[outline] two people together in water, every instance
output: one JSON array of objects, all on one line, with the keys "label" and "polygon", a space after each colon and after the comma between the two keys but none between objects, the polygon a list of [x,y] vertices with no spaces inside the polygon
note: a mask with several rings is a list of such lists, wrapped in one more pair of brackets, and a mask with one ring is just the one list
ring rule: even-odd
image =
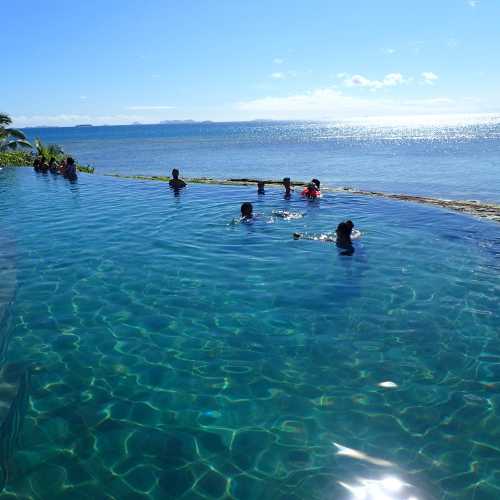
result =
[{"label": "two people together in water", "polygon": [[[320,181],[316,178],[311,180],[306,186],[301,193],[301,195],[307,198],[312,199],[318,198],[321,196],[320,185]],[[290,177],[284,177],[282,183],[285,189],[285,198],[290,198],[294,189],[293,189]],[[261,195],[265,194],[265,181],[257,181],[257,194]]]},{"label": "two people together in water", "polygon": [[[311,236],[297,232],[293,233],[293,237],[295,240],[302,239],[314,240],[326,242],[333,242],[342,250],[341,255],[353,255],[354,251],[352,240],[360,237],[360,232],[354,229],[354,223],[350,220],[339,223],[334,236],[329,235]],[[254,218],[253,211],[253,205],[249,202],[244,202],[241,206],[241,221],[248,222]]]}]

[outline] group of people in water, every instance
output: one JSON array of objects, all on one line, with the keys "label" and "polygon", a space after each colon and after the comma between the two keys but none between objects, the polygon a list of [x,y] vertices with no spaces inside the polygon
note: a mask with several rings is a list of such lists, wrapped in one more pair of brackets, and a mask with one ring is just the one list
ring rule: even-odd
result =
[{"label": "group of people in water", "polygon": [[73,158],[68,157],[58,164],[54,158],[50,158],[49,162],[45,161],[44,157],[36,157],[33,162],[33,167],[36,172],[46,173],[49,172],[55,174],[59,174],[70,180],[77,180],[77,173],[76,164]]},{"label": "group of people in water", "polygon": [[[301,233],[293,233],[293,239],[307,239],[326,242],[333,242],[342,250],[340,255],[353,255],[354,251],[352,240],[360,237],[361,233],[354,229],[354,224],[350,219],[339,223],[334,235],[329,235],[311,236]],[[310,200],[321,198],[320,181],[314,177],[301,192],[301,196]],[[244,202],[241,206],[241,222],[250,222],[254,220],[253,205],[249,202]],[[179,178],[179,169],[172,169],[172,177],[169,182],[170,187],[177,191],[185,187],[187,183]],[[284,195],[285,199],[290,199],[294,190],[291,181],[290,177],[284,177],[282,183],[285,190]],[[265,195],[265,181],[257,181],[257,195]],[[286,212],[280,211],[278,215]]]}]

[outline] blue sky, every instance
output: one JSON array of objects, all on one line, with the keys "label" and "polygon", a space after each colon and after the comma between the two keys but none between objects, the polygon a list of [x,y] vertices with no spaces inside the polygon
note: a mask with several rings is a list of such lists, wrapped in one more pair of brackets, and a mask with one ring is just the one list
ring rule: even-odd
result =
[{"label": "blue sky", "polygon": [[152,123],[168,119],[230,120],[261,119],[340,119],[357,117],[500,112],[500,28],[500,2],[496,0],[355,0],[263,1],[213,0],[91,0],[72,2],[60,0],[28,0],[2,5],[3,26],[0,35],[3,51],[0,110],[12,115],[17,126],[48,124],[59,125],[83,123],[105,124],[140,122]]}]

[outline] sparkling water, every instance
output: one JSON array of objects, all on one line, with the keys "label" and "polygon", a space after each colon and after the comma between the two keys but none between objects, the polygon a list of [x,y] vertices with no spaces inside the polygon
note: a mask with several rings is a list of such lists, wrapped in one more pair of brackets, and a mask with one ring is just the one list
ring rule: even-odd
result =
[{"label": "sparkling water", "polygon": [[[5,474],[3,498],[236,498],[240,499],[435,498],[497,498],[500,494],[500,345],[499,340],[500,226],[433,207],[343,194],[308,202],[295,195],[287,202],[278,188],[258,197],[255,188],[191,185],[177,196],[164,184],[81,175],[76,183],[24,169],[0,170],[0,260],[2,351],[0,463]],[[332,243],[292,239],[292,232],[327,233],[348,217],[362,233],[352,257],[342,256]],[[257,219],[251,224],[233,223],[242,201],[253,201]],[[287,220],[273,216],[273,210],[288,210],[304,216]]]},{"label": "sparkling water", "polygon": [[97,174],[111,173],[157,175],[169,175],[172,167],[178,167],[185,176],[222,178],[251,177],[270,179],[280,179],[286,176],[301,180],[307,180],[316,177],[328,185],[352,186],[364,189],[462,199],[474,199],[500,202],[500,177],[498,160],[500,156],[500,117],[483,122],[435,126],[390,126],[335,123],[224,123],[29,129],[25,130],[29,138],[40,137],[45,141],[61,144],[80,161],[95,166]]}]

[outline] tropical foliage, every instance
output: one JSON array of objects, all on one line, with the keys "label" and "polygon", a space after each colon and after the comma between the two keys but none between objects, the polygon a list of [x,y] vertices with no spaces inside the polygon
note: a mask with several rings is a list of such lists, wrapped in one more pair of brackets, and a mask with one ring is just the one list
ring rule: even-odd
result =
[{"label": "tropical foliage", "polygon": [[19,147],[31,148],[32,146],[26,139],[25,135],[20,131],[16,129],[8,127],[12,122],[11,118],[6,114],[0,112],[0,151],[16,150]]},{"label": "tropical foliage", "polygon": [[56,162],[60,163],[65,157],[63,149],[59,146],[55,144],[43,144],[38,137],[35,140],[34,147],[37,156],[43,159],[47,163],[53,158]]},{"label": "tropical foliage", "polygon": [[[40,157],[47,165],[53,158],[59,165],[67,156],[59,145],[53,144],[44,144],[38,137],[35,141],[33,145],[29,142],[21,131],[8,127],[12,122],[11,118],[4,113],[0,113],[0,166],[31,166],[35,157]],[[77,164],[77,170],[81,172],[90,173],[94,173],[94,167],[81,165]],[[17,150],[18,147],[24,148],[28,148],[32,151],[22,150]]]},{"label": "tropical foliage", "polygon": [[7,151],[1,152],[0,150],[0,167],[13,166],[31,166],[33,160],[33,156],[31,152],[23,151]]}]

